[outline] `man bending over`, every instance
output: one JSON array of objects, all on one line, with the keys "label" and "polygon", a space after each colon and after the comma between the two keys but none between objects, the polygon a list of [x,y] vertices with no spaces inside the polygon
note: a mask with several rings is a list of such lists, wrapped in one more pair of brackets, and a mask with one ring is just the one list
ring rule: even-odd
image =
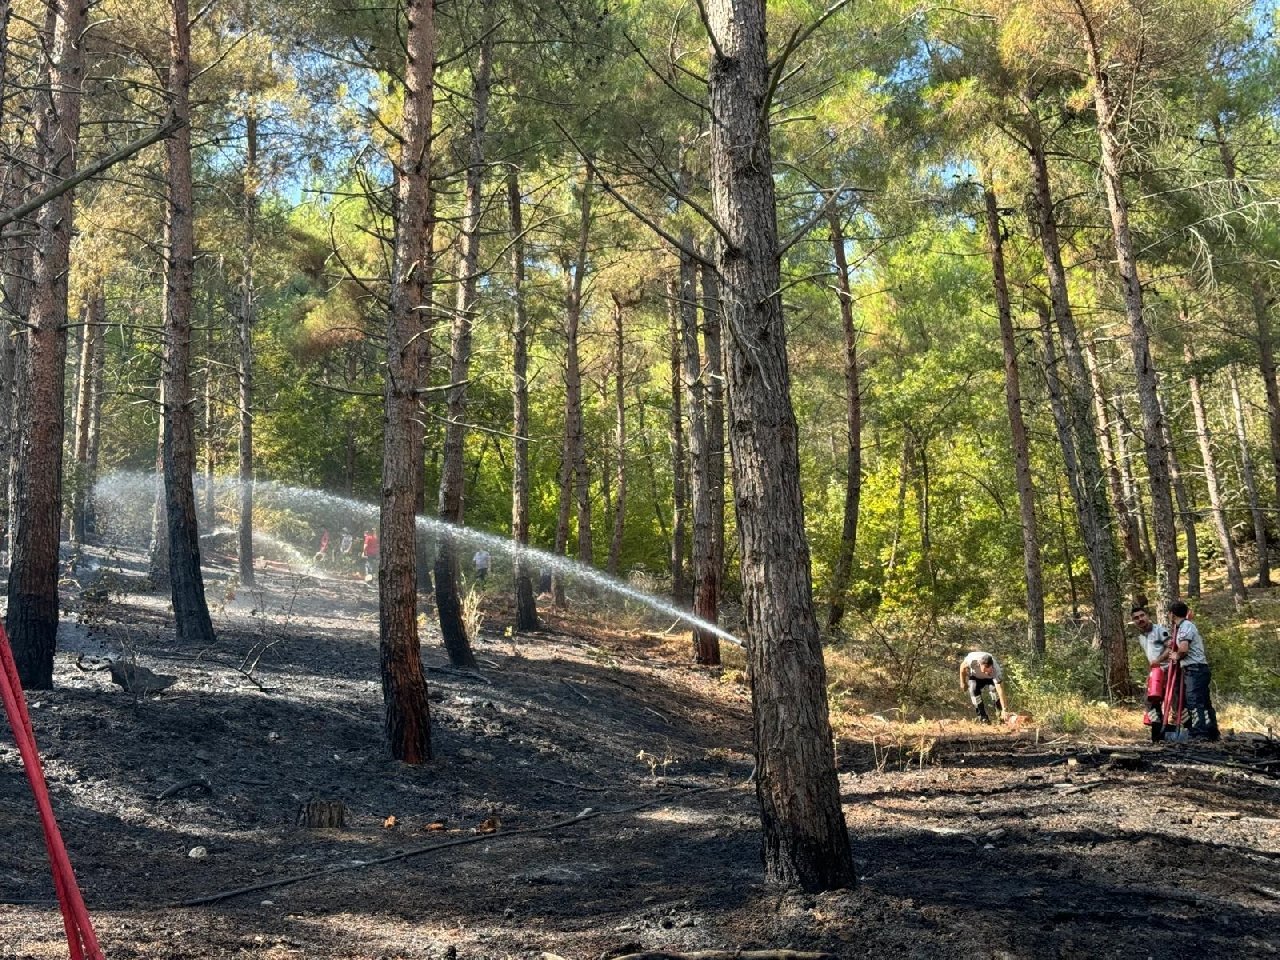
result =
[{"label": "man bending over", "polygon": [[1002,683],[1002,670],[999,664],[991,654],[979,650],[968,654],[962,662],[960,669],[961,686],[967,690],[979,721],[983,723],[991,723],[984,699],[984,691],[991,687],[994,691],[1001,716],[1008,710],[1007,700]]}]

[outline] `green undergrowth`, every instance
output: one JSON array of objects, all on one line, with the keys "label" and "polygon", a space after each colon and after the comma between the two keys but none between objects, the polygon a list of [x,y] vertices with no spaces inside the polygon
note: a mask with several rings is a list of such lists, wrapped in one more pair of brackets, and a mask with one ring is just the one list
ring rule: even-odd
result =
[{"label": "green undergrowth", "polygon": [[[901,724],[928,724],[942,719],[967,723],[971,719],[969,699],[959,683],[959,665],[965,653],[979,648],[993,653],[1005,667],[1006,689],[1022,730],[1033,726],[1050,735],[1129,737],[1142,735],[1140,699],[1136,692],[1146,676],[1145,661],[1131,631],[1127,634],[1135,696],[1113,702],[1105,696],[1099,652],[1092,647],[1092,623],[1063,620],[1049,624],[1045,656],[1033,658],[1022,624],[1015,622],[974,622],[962,617],[896,613],[890,616],[850,621],[848,632],[828,640],[825,652],[833,723],[837,732],[861,729],[865,717]],[[1237,613],[1228,599],[1211,594],[1193,606],[1195,621],[1204,635],[1213,669],[1213,695],[1223,730],[1261,732],[1280,731],[1280,600],[1259,591],[1247,608]]]}]

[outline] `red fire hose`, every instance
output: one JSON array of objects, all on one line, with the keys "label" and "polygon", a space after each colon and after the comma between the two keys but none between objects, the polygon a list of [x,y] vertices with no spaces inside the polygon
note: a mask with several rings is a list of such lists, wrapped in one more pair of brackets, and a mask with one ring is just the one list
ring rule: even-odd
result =
[{"label": "red fire hose", "polygon": [[98,942],[54,815],[20,681],[7,634],[0,624],[0,689],[9,723],[12,729],[35,800],[43,831],[68,943],[70,960],[105,960]]}]

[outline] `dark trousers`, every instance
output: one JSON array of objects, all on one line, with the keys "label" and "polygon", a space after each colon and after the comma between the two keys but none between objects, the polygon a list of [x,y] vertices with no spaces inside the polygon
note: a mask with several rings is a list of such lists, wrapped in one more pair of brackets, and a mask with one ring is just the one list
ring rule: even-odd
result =
[{"label": "dark trousers", "polygon": [[988,688],[993,688],[994,680],[989,678],[981,678],[970,676],[968,680],[968,688],[971,701],[974,706],[977,717],[982,723],[989,723],[990,721],[983,695],[983,691]]},{"label": "dark trousers", "polygon": [[1206,664],[1192,664],[1184,667],[1186,706],[1190,720],[1190,736],[1199,739],[1218,740],[1219,734],[1216,713],[1211,702],[1210,688],[1211,674],[1210,667]]}]

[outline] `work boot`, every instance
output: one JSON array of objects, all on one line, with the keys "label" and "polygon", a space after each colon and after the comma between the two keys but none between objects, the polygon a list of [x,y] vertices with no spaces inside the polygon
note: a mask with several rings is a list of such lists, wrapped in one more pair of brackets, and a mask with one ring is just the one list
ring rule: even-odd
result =
[{"label": "work boot", "polygon": [[987,711],[985,702],[980,701],[979,703],[975,705],[975,710],[978,721],[984,724],[990,724],[991,721]]}]

